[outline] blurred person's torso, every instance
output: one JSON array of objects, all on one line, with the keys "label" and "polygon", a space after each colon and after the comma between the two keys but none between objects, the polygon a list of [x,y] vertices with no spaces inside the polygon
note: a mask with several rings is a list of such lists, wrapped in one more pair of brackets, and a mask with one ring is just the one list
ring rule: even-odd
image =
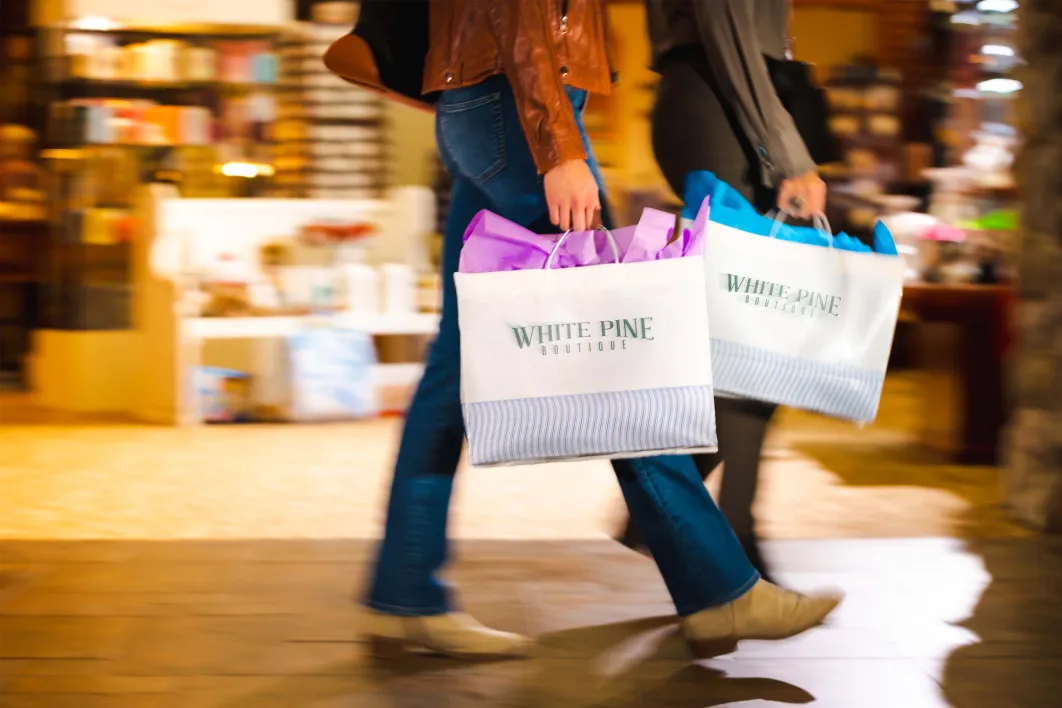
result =
[{"label": "blurred person's torso", "polygon": [[[609,93],[611,86],[611,73],[606,41],[606,17],[603,0],[507,0],[503,2],[485,2],[481,0],[433,0],[430,7],[429,48],[425,64],[424,93],[459,88],[474,85],[493,75],[505,74],[511,83],[532,85],[547,75],[556,73],[564,84],[596,93]],[[503,58],[507,53],[513,58],[508,69]],[[534,29],[545,25],[545,33]]]},{"label": "blurred person's torso", "polygon": [[646,0],[647,18],[651,44],[653,66],[658,66],[661,59],[672,49],[693,45],[700,46],[702,39],[696,22],[695,5],[704,4],[711,7],[713,12],[726,13],[731,3],[740,2],[753,4],[759,53],[778,59],[785,59],[788,46],[789,0],[726,0],[722,2],[715,0]]}]

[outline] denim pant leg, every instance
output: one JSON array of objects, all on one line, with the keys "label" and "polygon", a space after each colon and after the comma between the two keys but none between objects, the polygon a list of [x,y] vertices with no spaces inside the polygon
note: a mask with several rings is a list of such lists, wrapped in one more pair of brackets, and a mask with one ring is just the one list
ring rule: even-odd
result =
[{"label": "denim pant leg", "polygon": [[473,86],[445,92],[436,109],[436,135],[442,159],[453,179],[450,209],[447,220],[442,267],[443,307],[439,333],[428,357],[425,372],[409,409],[394,474],[385,530],[366,604],[381,612],[413,616],[438,615],[452,610],[451,593],[437,575],[449,557],[446,528],[453,481],[465,437],[460,401],[460,346],[457,302],[454,275],[459,266],[464,230],[479,210],[488,209],[524,224],[545,213],[544,195],[517,117],[511,91],[503,77],[493,77]]},{"label": "denim pant leg", "polygon": [[448,558],[447,521],[453,481],[459,462],[465,435],[460,403],[460,347],[454,274],[458,267],[464,228],[485,205],[484,199],[476,188],[464,179],[456,178],[453,183],[451,204],[444,239],[442,271],[443,307],[439,332],[428,356],[425,370],[407,414],[393,479],[384,538],[380,546],[367,604],[378,611],[413,616],[442,614],[451,610],[450,589],[436,576]]},{"label": "denim pant leg", "polygon": [[[742,595],[759,580],[759,574],[752,566],[728,522],[706,490],[691,455],[615,460],[612,464],[632,517],[641,528],[679,614],[685,616],[706,608],[727,603]],[[569,94],[584,141],[591,170],[601,185],[602,179],[583,125],[582,116],[586,102],[586,93],[570,90]],[[602,216],[606,227],[611,220],[606,211]]]},{"label": "denim pant leg", "polygon": [[724,604],[741,596],[759,580],[759,574],[752,566],[726,519],[708,493],[690,455],[676,455],[614,460],[612,464],[631,515],[642,531],[680,616],[686,616],[707,608]]}]

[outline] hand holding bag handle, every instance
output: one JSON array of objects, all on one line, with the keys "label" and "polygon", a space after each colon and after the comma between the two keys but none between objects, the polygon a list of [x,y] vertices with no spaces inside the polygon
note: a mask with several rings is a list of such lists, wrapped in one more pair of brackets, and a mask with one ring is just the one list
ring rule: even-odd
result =
[{"label": "hand holding bag handle", "polygon": [[[834,245],[834,237],[832,233],[832,228],[824,214],[814,214],[811,220],[814,227],[818,232],[824,235],[827,241],[828,247],[832,249]],[[788,211],[780,210],[773,212],[774,222],[768,237],[772,239],[776,238],[787,217],[791,216]],[[767,216],[773,216],[770,212]]]},{"label": "hand holding bag handle", "polygon": [[[554,260],[561,247],[572,231],[568,230],[558,239],[544,265],[544,270],[552,270]],[[600,226],[596,229],[605,233],[614,258],[614,265],[619,265],[621,260],[618,246],[614,238],[609,230],[603,226]]]}]

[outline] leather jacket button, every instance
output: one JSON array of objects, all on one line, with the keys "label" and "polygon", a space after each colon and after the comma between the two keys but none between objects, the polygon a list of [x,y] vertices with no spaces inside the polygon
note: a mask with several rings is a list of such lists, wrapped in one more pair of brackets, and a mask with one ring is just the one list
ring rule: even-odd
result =
[{"label": "leather jacket button", "polygon": [[565,78],[569,75],[569,70],[567,66],[561,66],[560,69],[560,75]]},{"label": "leather jacket button", "polygon": [[453,72],[449,71],[447,71],[444,75],[445,82],[448,84],[453,82],[454,80],[454,76]]},{"label": "leather jacket button", "polygon": [[757,151],[759,153],[762,166],[769,171],[774,171],[774,166],[772,162],[769,157],[768,151],[764,146],[760,146]]}]

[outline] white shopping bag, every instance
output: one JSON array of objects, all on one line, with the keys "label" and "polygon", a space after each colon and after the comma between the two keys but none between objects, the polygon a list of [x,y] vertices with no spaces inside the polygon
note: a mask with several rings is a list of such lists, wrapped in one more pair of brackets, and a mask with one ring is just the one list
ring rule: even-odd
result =
[{"label": "white shopping bag", "polygon": [[871,422],[876,416],[899,309],[905,270],[900,257],[811,245],[758,235],[726,223],[716,212],[713,195],[712,215],[706,227],[705,257],[708,315],[712,330],[712,364],[716,388],[721,392],[791,406],[859,422]]},{"label": "white shopping bag", "polygon": [[549,268],[564,238],[559,241],[544,269],[456,274],[461,348],[462,401],[471,464],[478,466],[536,463],[562,459],[622,458],[716,449],[713,391],[703,264],[698,256],[622,264],[609,235],[616,263],[557,269]]}]

